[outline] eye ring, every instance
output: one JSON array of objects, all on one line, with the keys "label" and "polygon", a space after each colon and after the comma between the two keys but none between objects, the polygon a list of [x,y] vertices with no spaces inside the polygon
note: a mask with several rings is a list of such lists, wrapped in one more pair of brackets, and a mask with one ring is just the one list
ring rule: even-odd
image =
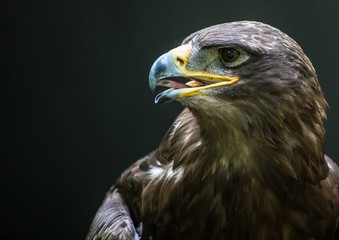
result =
[{"label": "eye ring", "polygon": [[226,47],[228,48],[222,48],[218,51],[220,51],[220,56],[222,60],[226,63],[230,63],[234,62],[240,58],[241,54],[241,52],[235,48],[231,47]]}]

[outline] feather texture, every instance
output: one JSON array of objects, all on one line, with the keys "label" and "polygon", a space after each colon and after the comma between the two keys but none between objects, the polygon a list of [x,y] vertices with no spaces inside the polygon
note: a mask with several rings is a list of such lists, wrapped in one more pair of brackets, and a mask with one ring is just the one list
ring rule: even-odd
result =
[{"label": "feather texture", "polygon": [[[192,34],[183,43],[192,44],[193,52],[189,64],[190,69],[204,69],[225,74],[235,74],[241,78],[238,83],[227,87],[208,90],[205,94],[184,99],[180,102],[187,107],[177,118],[164,137],[158,149],[138,161],[125,171],[117,182],[108,193],[92,224],[87,239],[209,239],[283,239],[338,239],[339,193],[339,168],[331,159],[324,154],[324,133],[323,120],[326,116],[327,104],[319,85],[313,66],[296,42],[280,31],[268,25],[255,22],[236,22],[209,27]],[[250,52],[251,61],[245,65],[234,69],[221,70],[216,62],[215,48],[231,44]],[[204,67],[203,56],[209,66]],[[214,60],[210,63],[207,56]]]}]

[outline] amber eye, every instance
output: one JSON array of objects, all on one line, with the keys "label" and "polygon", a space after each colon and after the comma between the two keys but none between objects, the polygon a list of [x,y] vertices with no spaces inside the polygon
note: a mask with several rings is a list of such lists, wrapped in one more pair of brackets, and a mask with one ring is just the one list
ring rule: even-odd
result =
[{"label": "amber eye", "polygon": [[225,63],[231,63],[235,61],[241,56],[241,52],[235,48],[224,48],[220,49],[220,55],[222,59]]}]

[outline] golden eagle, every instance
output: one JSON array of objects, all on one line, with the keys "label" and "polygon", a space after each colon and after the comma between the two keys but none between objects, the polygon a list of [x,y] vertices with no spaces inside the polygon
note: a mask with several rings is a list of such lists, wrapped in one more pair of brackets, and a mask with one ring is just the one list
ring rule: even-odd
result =
[{"label": "golden eagle", "polygon": [[[92,223],[87,239],[159,239],[192,240],[207,239],[211,240],[274,239],[288,240],[323,239],[336,239],[339,211],[339,168],[324,152],[324,131],[323,120],[326,116],[327,104],[318,82],[316,73],[310,61],[298,44],[283,32],[269,25],[251,21],[243,21],[215,25],[190,34],[180,46],[159,57],[150,69],[149,82],[151,89],[161,86],[169,88],[156,96],[156,103],[179,101],[186,107],[173,123],[157,149],[136,162],[124,172],[107,194]],[[178,77],[185,78],[185,83],[178,81]]]}]

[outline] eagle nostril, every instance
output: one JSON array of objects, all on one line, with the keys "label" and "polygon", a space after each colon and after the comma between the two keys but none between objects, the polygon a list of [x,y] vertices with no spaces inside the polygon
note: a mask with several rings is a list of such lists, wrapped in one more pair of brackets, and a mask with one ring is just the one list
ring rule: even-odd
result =
[{"label": "eagle nostril", "polygon": [[180,66],[184,66],[185,64],[185,62],[182,58],[178,57],[177,56],[176,60],[179,64]]}]

